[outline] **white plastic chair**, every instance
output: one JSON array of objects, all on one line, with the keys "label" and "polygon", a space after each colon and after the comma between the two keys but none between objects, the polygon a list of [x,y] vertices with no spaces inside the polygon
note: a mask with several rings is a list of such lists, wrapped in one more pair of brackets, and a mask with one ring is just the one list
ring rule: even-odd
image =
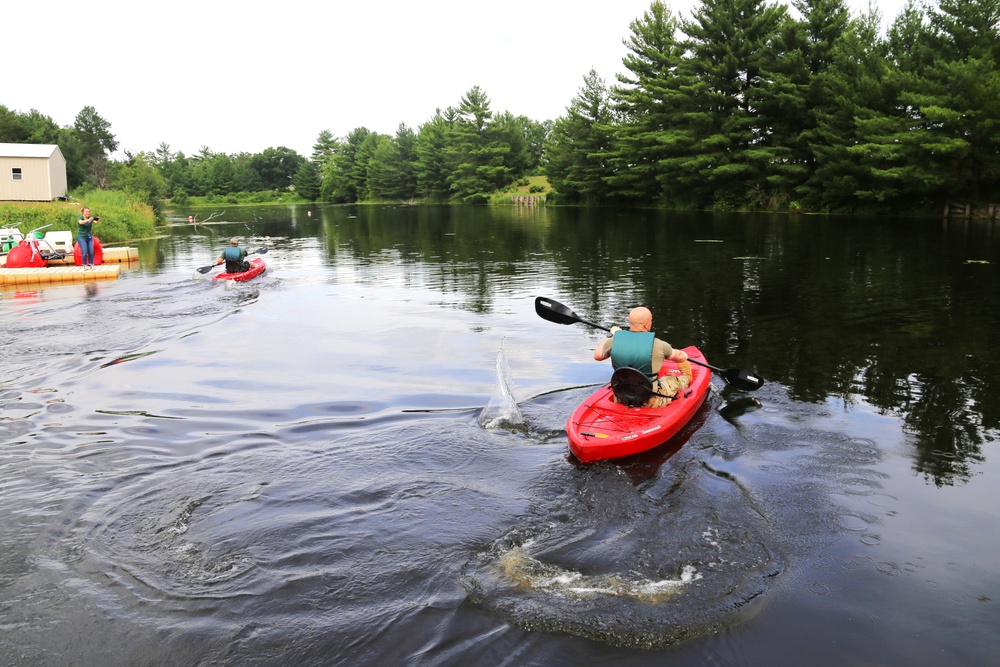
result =
[{"label": "white plastic chair", "polygon": [[48,231],[45,235],[43,240],[48,247],[57,252],[65,253],[67,255],[72,255],[74,242],[73,236],[70,231]]}]

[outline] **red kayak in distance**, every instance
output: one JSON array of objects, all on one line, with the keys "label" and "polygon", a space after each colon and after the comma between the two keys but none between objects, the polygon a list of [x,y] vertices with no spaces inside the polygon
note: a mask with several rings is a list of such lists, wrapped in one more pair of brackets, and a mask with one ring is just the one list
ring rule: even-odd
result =
[{"label": "red kayak in distance", "polygon": [[[589,397],[575,410],[568,420],[566,426],[570,449],[580,461],[585,462],[622,458],[649,450],[665,442],[680,431],[695,415],[706,399],[710,386],[711,369],[692,363],[693,378],[690,386],[678,397],[662,408],[629,407],[614,402],[610,384],[604,386]],[[683,349],[692,360],[707,363],[701,351],[695,345]],[[660,376],[670,373],[680,375],[676,362],[665,361],[660,371]]]},{"label": "red kayak in distance", "polygon": [[261,258],[257,257],[250,261],[250,269],[244,272],[230,273],[226,272],[217,274],[212,277],[212,281],[225,280],[230,280],[240,282],[248,281],[258,276],[264,272],[266,268],[265,261]]}]

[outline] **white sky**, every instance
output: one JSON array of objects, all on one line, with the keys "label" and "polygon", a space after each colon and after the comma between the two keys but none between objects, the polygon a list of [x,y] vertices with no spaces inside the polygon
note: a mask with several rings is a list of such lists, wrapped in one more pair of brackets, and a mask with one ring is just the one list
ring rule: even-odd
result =
[{"label": "white sky", "polygon": [[[474,84],[486,91],[494,112],[508,111],[539,121],[561,117],[592,67],[610,86],[621,66],[629,24],[648,9],[652,0],[427,0],[423,3],[394,0],[289,0],[259,3],[212,0],[176,0],[160,3],[113,0],[27,2],[9,0],[0,11],[0,40],[5,58],[0,74],[0,103],[13,111],[39,110],[61,126],[71,125],[81,108],[90,104],[109,123],[122,151],[154,150],[162,142],[191,156],[205,145],[217,153],[259,152],[268,147],[286,146],[307,157],[322,129],[340,138],[358,126],[393,135],[401,121],[415,130],[441,108],[456,106]],[[871,0],[888,23],[900,12],[906,0]],[[686,17],[699,0],[666,0],[676,13]],[[846,0],[854,12],[867,9],[869,0]]]}]

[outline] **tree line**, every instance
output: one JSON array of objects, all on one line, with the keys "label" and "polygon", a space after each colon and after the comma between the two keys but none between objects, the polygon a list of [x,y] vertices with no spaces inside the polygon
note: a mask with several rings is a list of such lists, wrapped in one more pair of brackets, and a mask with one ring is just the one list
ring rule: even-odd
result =
[{"label": "tree line", "polygon": [[798,17],[792,17],[787,7],[758,0],[703,0],[688,20],[681,20],[658,0],[630,26],[624,73],[610,89],[592,70],[564,116],[556,122],[546,153],[546,174],[561,196],[587,202],[610,200],[657,202],[672,206],[860,212],[904,212],[936,209],[949,199],[981,204],[997,200],[1000,181],[1000,31],[1000,0],[939,0],[935,6],[910,0],[883,36],[877,11],[852,18],[842,0],[793,0]]},{"label": "tree line", "polygon": [[58,143],[67,159],[70,184],[127,189],[147,200],[183,202],[187,197],[294,191],[301,199],[334,202],[421,200],[481,203],[529,173],[546,174],[560,202],[660,205],[667,207],[900,213],[935,209],[951,199],[981,205],[997,199],[1000,171],[1000,0],[910,0],[884,33],[877,10],[853,17],[842,0],[792,0],[792,7],[763,0],[702,0],[687,20],[676,15],[660,0],[653,0],[648,11],[631,23],[623,63],[625,70],[610,87],[592,69],[561,118],[543,122],[492,110],[487,93],[477,86],[414,130],[401,123],[394,136],[359,127],[339,138],[324,129],[307,158],[284,146],[235,156],[203,149],[190,157],[166,145],[111,163],[106,156],[118,148],[109,124],[90,106],[81,111],[72,127],[61,128],[35,110],[23,115],[0,106],[0,141]]}]

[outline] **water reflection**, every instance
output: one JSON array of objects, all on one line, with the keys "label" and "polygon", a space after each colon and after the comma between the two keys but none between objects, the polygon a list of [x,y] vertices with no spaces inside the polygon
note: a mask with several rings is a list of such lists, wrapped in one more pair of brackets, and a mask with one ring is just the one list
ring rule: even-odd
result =
[{"label": "water reflection", "polygon": [[1000,411],[995,332],[1000,324],[1000,302],[996,301],[998,250],[992,222],[941,223],[934,221],[689,213],[614,209],[324,206],[272,207],[226,212],[230,222],[217,227],[220,238],[241,230],[258,238],[286,239],[300,250],[314,238],[320,239],[322,263],[349,267],[362,285],[397,281],[403,286],[427,286],[455,299],[450,306],[490,314],[501,296],[535,292],[539,283],[554,282],[557,297],[597,322],[621,322],[628,307],[647,304],[670,340],[698,344],[718,363],[751,366],[788,387],[794,398],[819,404],[832,396],[848,405],[862,399],[882,411],[903,416],[915,447],[914,468],[940,485],[968,478],[985,442],[996,438]]}]

